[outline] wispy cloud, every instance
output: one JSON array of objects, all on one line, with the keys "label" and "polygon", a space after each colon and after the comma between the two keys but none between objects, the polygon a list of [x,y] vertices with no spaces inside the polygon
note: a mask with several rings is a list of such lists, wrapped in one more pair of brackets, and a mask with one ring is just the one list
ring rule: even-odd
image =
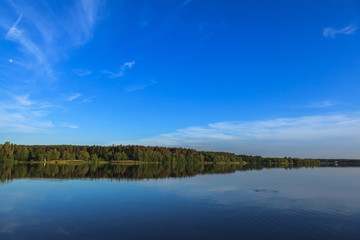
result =
[{"label": "wispy cloud", "polygon": [[20,105],[24,106],[28,106],[34,104],[34,102],[29,99],[29,95],[24,95],[20,96],[14,96],[14,98]]},{"label": "wispy cloud", "polygon": [[17,26],[21,20],[23,16],[21,13],[20,15],[16,21],[14,23],[9,30],[6,35],[6,39],[16,39],[20,37],[22,33],[22,30],[18,29]]},{"label": "wispy cloud", "polygon": [[44,119],[49,113],[50,106],[45,103],[39,103],[33,100],[30,100],[30,95],[20,95],[18,96],[14,95],[7,101],[3,101],[0,105],[0,132],[20,132],[24,133],[31,132],[38,132],[50,128],[54,126],[52,122]]},{"label": "wispy cloud", "polygon": [[85,43],[91,38],[98,15],[103,1],[99,0],[87,1],[89,0],[83,0],[77,1],[75,5],[74,10],[69,21],[76,20],[77,24],[72,24],[73,26],[68,24],[64,27],[73,38],[73,45],[77,46]]},{"label": "wispy cloud", "polygon": [[122,65],[126,68],[127,66],[127,68],[131,68],[135,65],[135,61],[130,61],[132,62],[126,62]]},{"label": "wispy cloud", "polygon": [[90,103],[94,100],[91,100],[95,97],[93,95],[92,97],[88,97],[80,101],[80,103]]},{"label": "wispy cloud", "polygon": [[115,78],[122,77],[124,74],[125,70],[133,68],[134,64],[135,66],[135,61],[130,61],[132,62],[126,62],[121,66],[119,71],[115,72],[113,72],[106,70],[102,71],[102,73],[107,74],[108,74],[110,78]]},{"label": "wispy cloud", "polygon": [[193,1],[191,0],[185,0],[181,5],[180,7],[185,7],[187,5],[191,2]]},{"label": "wispy cloud", "polygon": [[67,123],[63,123],[59,126],[67,128],[75,129],[80,128],[76,125]]},{"label": "wispy cloud", "polygon": [[74,71],[78,76],[82,77],[87,76],[93,73],[91,72],[93,71],[88,70],[76,69]]},{"label": "wispy cloud", "polygon": [[7,31],[5,39],[17,43],[19,50],[23,53],[22,60],[28,62],[27,67],[32,69],[37,78],[39,73],[44,74],[49,79],[53,79],[55,75],[52,66],[63,57],[69,51],[75,47],[85,44],[92,36],[93,31],[98,15],[99,10],[102,4],[101,0],[87,1],[85,0],[77,1],[72,5],[64,7],[61,11],[57,11],[44,2],[33,4],[15,0],[10,2],[11,9],[18,15],[17,19],[12,21],[12,25],[7,25],[11,20],[5,16],[0,17],[0,21],[4,22],[0,26]]},{"label": "wispy cloud", "polygon": [[345,27],[340,29],[332,28],[324,28],[323,31],[323,36],[327,38],[334,38],[337,36],[335,35],[343,34],[347,35],[354,34],[358,28],[354,25],[349,25]]},{"label": "wispy cloud", "polygon": [[306,105],[305,106],[305,107],[310,108],[326,108],[335,106],[336,104],[335,102],[326,100],[327,101],[312,102]]},{"label": "wispy cloud", "polygon": [[[68,2],[71,4],[50,4],[46,1],[32,2],[17,0],[9,0],[2,3],[1,7],[2,13],[8,13],[0,15],[0,28],[4,33],[2,39],[12,46],[11,58],[7,57],[10,64],[3,65],[0,74],[0,79],[7,79],[8,83],[1,86],[0,111],[0,132],[38,132],[55,127],[50,118],[56,104],[48,103],[38,100],[34,100],[33,96],[41,96],[41,92],[55,88],[52,82],[61,80],[58,76],[63,73],[56,70],[55,65],[64,60],[68,59],[68,54],[75,49],[87,43],[92,37],[104,0],[83,0]],[[71,102],[80,97],[80,92],[63,99]],[[85,76],[92,73],[87,70],[76,72],[80,76]],[[25,88],[28,94],[16,95],[10,93],[24,91]]]},{"label": "wispy cloud", "polygon": [[146,88],[148,86],[145,84],[137,84],[135,85],[130,85],[124,88],[125,91],[130,92],[136,91],[138,90],[142,90]]},{"label": "wispy cloud", "polygon": [[129,85],[124,88],[125,91],[130,92],[136,91],[138,90],[142,90],[148,87],[156,84],[157,82],[153,80],[154,81],[148,82],[150,83],[145,83],[139,84]]},{"label": "wispy cloud", "polygon": [[81,97],[82,94],[80,93],[76,93],[72,95],[67,98],[67,101],[71,102],[72,101],[80,97]]},{"label": "wispy cloud", "polygon": [[280,118],[271,120],[240,122],[222,122],[210,124],[204,127],[189,127],[153,137],[130,142],[132,144],[191,147],[203,150],[211,150],[228,151],[247,154],[259,154],[267,156],[284,156],[288,155],[292,156],[309,157],[360,157],[360,151],[358,147],[360,143],[360,114],[354,114],[350,115],[325,115],[307,116],[295,118]]},{"label": "wispy cloud", "polygon": [[22,51],[34,57],[38,63],[42,64],[46,62],[45,60],[45,56],[43,52],[38,45],[33,42],[24,29],[22,29],[18,26],[23,17],[22,13],[10,28],[7,33],[5,39],[11,41],[18,43],[22,48]]}]

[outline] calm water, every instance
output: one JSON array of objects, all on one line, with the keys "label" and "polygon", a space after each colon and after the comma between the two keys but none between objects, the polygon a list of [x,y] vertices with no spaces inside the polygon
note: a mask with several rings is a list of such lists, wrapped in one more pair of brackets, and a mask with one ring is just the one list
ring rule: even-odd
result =
[{"label": "calm water", "polygon": [[37,178],[17,178],[3,181],[0,185],[0,239],[183,239],[360,239],[360,168],[302,168],[293,170],[279,169],[268,169],[218,174],[205,174],[181,178],[133,179],[86,178],[81,179]]}]

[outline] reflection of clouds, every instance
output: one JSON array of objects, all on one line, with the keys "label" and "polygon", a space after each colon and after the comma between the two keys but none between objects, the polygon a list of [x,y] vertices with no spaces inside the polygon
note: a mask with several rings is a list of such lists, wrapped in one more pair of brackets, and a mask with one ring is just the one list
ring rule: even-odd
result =
[{"label": "reflection of clouds", "polygon": [[8,212],[13,210],[15,208],[13,206],[7,205],[4,205],[0,206],[0,212]]},{"label": "reflection of clouds", "polygon": [[[26,204],[18,202],[18,207],[11,208],[11,211],[6,212],[6,216],[5,213],[0,220],[0,233],[8,234],[12,234],[16,232],[21,232],[23,228],[27,228],[29,227],[34,229],[45,226],[47,224],[51,224],[52,220],[51,218],[47,218],[40,210],[34,209],[25,209],[28,207],[32,208],[34,206],[27,206]],[[23,207],[19,209],[19,206],[23,206]]]},{"label": "reflection of clouds", "polygon": [[[360,177],[358,168],[304,168],[300,169],[289,170],[281,169],[267,169],[259,171],[239,171],[234,174],[199,175],[193,178],[156,180],[144,182],[140,184],[155,188],[160,191],[165,191],[192,200],[201,200],[206,199],[213,203],[231,206],[235,206],[240,203],[250,206],[254,206],[259,205],[280,210],[298,209],[304,211],[312,211],[346,215],[351,215],[360,211]],[[267,191],[261,195],[253,189],[269,189],[277,191],[275,195]]]},{"label": "reflection of clouds", "polygon": [[206,189],[206,191],[211,192],[219,192],[221,193],[231,191],[236,191],[237,189],[237,187],[235,186],[222,186],[218,187],[214,187]]},{"label": "reflection of clouds", "polygon": [[25,216],[33,217],[34,216],[41,215],[41,212],[37,210],[33,209],[26,209],[22,211],[22,214]]},{"label": "reflection of clouds", "polygon": [[25,196],[25,193],[20,191],[16,192],[3,192],[1,193],[2,197],[6,197],[7,199],[12,200],[22,198]]},{"label": "reflection of clouds", "polygon": [[258,202],[266,203],[264,202],[270,203],[271,207],[282,209],[305,209],[315,211],[325,212],[330,213],[340,213],[343,215],[351,215],[356,212],[360,212],[360,207],[359,203],[360,199],[360,195],[353,192],[347,192],[327,191],[326,189],[312,188],[306,189],[300,189],[297,191],[289,189],[287,192],[283,193],[284,192],[279,193],[279,198],[269,199],[265,197],[258,199]]},{"label": "reflection of clouds", "polygon": [[8,191],[0,191],[1,192],[0,199],[1,204],[0,205],[0,213],[3,212],[9,212],[13,211],[16,207],[16,203],[18,199],[21,199],[25,197],[25,193],[21,191],[10,192]]},{"label": "reflection of clouds", "polygon": [[35,228],[43,225],[52,220],[46,218],[41,208],[45,206],[46,196],[49,192],[48,191],[51,187],[48,183],[42,184],[37,180],[32,179],[20,180],[16,179],[9,183],[1,186],[0,191],[0,233],[8,234],[10,233],[21,232],[23,227],[31,227]]},{"label": "reflection of clouds", "polygon": [[0,233],[13,233],[20,224],[19,223],[10,221],[10,222],[1,223],[0,226]]},{"label": "reflection of clouds", "polygon": [[[215,218],[219,227],[231,231],[233,226],[272,226],[270,231],[277,232],[297,225],[288,219],[301,219],[301,227],[311,229],[313,223],[317,227],[327,230],[339,222],[339,234],[346,233],[346,223],[350,223],[353,231],[353,225],[359,222],[360,216],[360,181],[359,168],[315,168],[290,170],[280,169],[266,169],[259,171],[240,171],[229,174],[214,174],[198,175],[194,177],[129,181],[113,181],[112,179],[55,181],[51,180],[17,180],[0,188],[0,209],[5,209],[4,205],[11,208],[6,212],[0,212],[0,233],[18,233],[26,231],[42,232],[43,236],[49,239],[55,235],[66,238],[74,234],[95,231],[96,227],[112,229],[124,219],[138,223],[139,219],[148,219],[160,221],[173,217],[192,224],[200,221],[207,226],[213,224]],[[304,218],[319,222],[307,222]],[[20,188],[25,194],[18,194]],[[322,218],[329,221],[321,222]],[[109,226],[107,221],[112,221]]]},{"label": "reflection of clouds", "polygon": [[58,234],[65,235],[70,235],[70,232],[65,230],[62,226],[60,226],[56,229],[56,233]]}]

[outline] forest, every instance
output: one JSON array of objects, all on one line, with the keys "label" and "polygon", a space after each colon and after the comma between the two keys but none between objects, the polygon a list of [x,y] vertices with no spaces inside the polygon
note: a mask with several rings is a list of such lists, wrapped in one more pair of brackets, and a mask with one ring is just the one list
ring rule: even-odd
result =
[{"label": "forest", "polygon": [[84,162],[106,162],[110,163],[126,161],[132,161],[146,163],[184,164],[203,163],[231,163],[269,166],[276,165],[284,165],[305,166],[319,165],[321,161],[313,159],[303,159],[286,157],[284,158],[270,158],[258,156],[241,155],[237,155],[233,153],[221,152],[198,151],[193,149],[179,148],[142,146],[132,145],[125,146],[121,145],[105,146],[91,146],[69,145],[18,145],[7,142],[0,145],[0,162],[45,162],[65,160],[80,160]]}]

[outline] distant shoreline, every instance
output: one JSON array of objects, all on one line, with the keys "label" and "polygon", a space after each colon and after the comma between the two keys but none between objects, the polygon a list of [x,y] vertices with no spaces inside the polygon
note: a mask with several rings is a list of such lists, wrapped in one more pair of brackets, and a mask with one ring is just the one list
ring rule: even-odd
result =
[{"label": "distant shoreline", "polygon": [[221,163],[247,165],[259,165],[272,167],[273,166],[292,166],[296,167],[307,166],[355,166],[360,165],[360,160],[356,159],[325,159],[295,158],[289,157],[277,158],[237,154],[226,152],[198,151],[193,149],[168,147],[130,145],[125,146],[121,145],[106,146],[66,145],[18,145],[7,142],[4,144],[0,144],[0,162],[13,162],[57,164],[75,164],[92,163],[103,164],[107,163],[118,164],[141,164],[146,163],[171,164],[185,165],[201,163],[202,164]]}]

